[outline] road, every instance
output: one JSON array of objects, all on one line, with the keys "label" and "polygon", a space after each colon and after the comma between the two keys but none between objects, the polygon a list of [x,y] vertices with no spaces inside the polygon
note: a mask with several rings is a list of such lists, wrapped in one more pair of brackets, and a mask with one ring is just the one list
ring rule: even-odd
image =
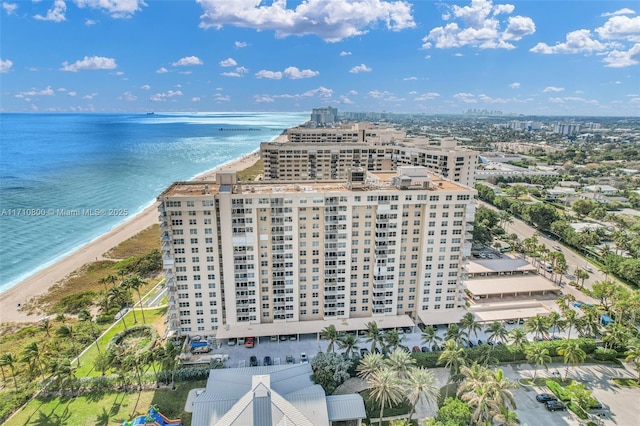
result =
[{"label": "road", "polygon": [[[567,274],[574,275],[576,268],[582,268],[586,265],[590,266],[594,272],[588,272],[589,276],[584,283],[584,287],[590,289],[593,283],[605,280],[605,275],[596,268],[598,267],[592,264],[582,257],[560,242],[549,238],[541,234],[533,227],[516,217],[512,217],[513,223],[505,225],[505,230],[508,234],[513,233],[517,234],[520,240],[537,235],[539,244],[544,244],[550,251],[554,251],[553,245],[560,246],[567,262],[568,266]],[[565,286],[563,292],[573,294],[578,300],[582,300],[589,303],[593,303],[593,301],[588,301],[583,293],[569,286]],[[479,205],[487,207],[496,211],[501,211],[493,206],[479,200]],[[568,282],[567,278],[563,276],[563,283]]]}]

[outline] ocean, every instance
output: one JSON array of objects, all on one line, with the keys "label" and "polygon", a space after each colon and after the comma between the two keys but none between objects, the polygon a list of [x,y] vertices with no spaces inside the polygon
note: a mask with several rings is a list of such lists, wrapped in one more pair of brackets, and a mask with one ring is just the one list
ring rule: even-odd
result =
[{"label": "ocean", "polygon": [[270,141],[285,129],[309,120],[309,113],[174,113],[134,114],[0,114],[0,293],[132,217],[154,202],[157,195],[174,181],[190,179],[201,173],[258,149],[260,142]]}]

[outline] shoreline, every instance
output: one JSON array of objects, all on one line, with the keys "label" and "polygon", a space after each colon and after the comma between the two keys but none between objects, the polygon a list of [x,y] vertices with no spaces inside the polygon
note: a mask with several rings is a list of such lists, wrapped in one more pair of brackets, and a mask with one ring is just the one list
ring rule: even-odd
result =
[{"label": "shoreline", "polygon": [[[0,323],[31,323],[39,321],[40,317],[36,315],[30,315],[19,310],[19,305],[21,306],[34,297],[44,294],[54,285],[59,282],[84,265],[103,258],[104,253],[147,228],[158,223],[157,210],[158,202],[154,201],[151,205],[131,218],[75,250],[69,254],[18,283],[0,294]],[[260,148],[199,174],[190,180],[206,181],[214,179],[216,172],[224,170],[242,170],[254,164],[259,158]]]}]

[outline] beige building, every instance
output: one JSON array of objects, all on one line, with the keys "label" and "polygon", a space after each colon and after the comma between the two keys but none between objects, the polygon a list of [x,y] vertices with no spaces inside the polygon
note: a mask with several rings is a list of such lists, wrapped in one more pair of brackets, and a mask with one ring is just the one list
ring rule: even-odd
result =
[{"label": "beige building", "polygon": [[216,182],[176,182],[158,197],[169,305],[169,328],[182,335],[219,334],[229,337],[293,334],[309,329],[310,322],[317,321],[316,332],[322,330],[324,320],[361,322],[367,318],[393,324],[393,318],[408,317],[427,323],[447,323],[446,318],[457,317],[464,307],[461,280],[463,261],[470,255],[471,225],[475,212],[474,189],[432,174],[425,167],[400,167],[396,171],[376,172],[350,167],[346,179],[317,182],[301,181],[238,182],[235,173],[219,173]]},{"label": "beige building", "polygon": [[436,142],[423,138],[409,138],[404,131],[390,128],[378,128],[369,123],[357,123],[334,128],[317,128],[299,127],[288,129],[286,141],[281,140],[261,144],[261,157],[264,161],[264,180],[327,181],[347,178],[349,168],[360,167],[370,171],[394,170],[401,166],[422,166],[448,179],[473,187],[479,152],[457,146],[457,141],[451,138]]}]

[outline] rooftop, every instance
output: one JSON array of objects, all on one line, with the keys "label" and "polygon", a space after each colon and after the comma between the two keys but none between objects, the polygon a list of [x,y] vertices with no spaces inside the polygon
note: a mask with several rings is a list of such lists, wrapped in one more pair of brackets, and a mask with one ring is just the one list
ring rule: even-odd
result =
[{"label": "rooftop", "polygon": [[496,296],[516,293],[521,294],[537,292],[546,292],[559,291],[558,287],[553,283],[547,279],[541,276],[532,274],[518,277],[511,276],[498,278],[471,279],[464,282],[465,287],[475,296]]}]

